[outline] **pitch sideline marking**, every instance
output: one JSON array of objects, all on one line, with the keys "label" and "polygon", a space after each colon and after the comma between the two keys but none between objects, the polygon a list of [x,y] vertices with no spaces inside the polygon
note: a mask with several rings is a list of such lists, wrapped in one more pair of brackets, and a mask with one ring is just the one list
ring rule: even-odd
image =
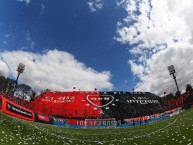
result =
[{"label": "pitch sideline marking", "polygon": [[51,134],[49,135],[54,136],[58,138],[71,140],[75,140],[81,142],[81,141],[88,142],[105,142],[103,143],[109,142],[113,142],[120,141],[118,142],[122,141],[131,140],[142,137],[149,136],[152,134],[154,134],[160,131],[165,129],[166,128],[167,128],[173,124],[177,121],[177,117],[173,122],[166,126],[157,130],[158,131],[151,132],[151,133],[139,136],[137,136],[130,138],[124,139],[126,138],[122,139],[118,139],[120,140],[115,139],[110,141],[108,140],[104,141],[106,140],[100,141],[98,141],[94,140],[96,141],[88,140],[83,140],[75,138],[73,139],[74,138],[62,137],[61,135],[57,135],[53,133],[49,133],[47,130],[43,129],[43,130],[38,128],[37,126],[34,126],[35,128],[47,134]]}]

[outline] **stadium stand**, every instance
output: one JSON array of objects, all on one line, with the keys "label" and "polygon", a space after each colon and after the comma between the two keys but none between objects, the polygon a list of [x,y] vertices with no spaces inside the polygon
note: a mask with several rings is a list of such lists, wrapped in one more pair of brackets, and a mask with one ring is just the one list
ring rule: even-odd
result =
[{"label": "stadium stand", "polygon": [[[153,121],[162,119],[167,118],[171,113],[178,112],[183,109],[187,109],[193,106],[193,92],[190,91],[178,96],[168,95],[163,98],[149,92],[126,92],[120,91],[100,92],[96,91],[90,92],[75,91],[71,92],[54,92],[49,90],[43,91],[40,95],[35,97],[35,94],[31,88],[31,87],[24,84],[20,85],[16,85],[14,81],[7,78],[0,76],[0,95],[7,102],[11,103],[15,106],[33,114],[33,120],[44,123],[50,123],[64,126],[67,124],[73,125],[71,127],[76,127],[77,120],[81,125],[86,119],[88,123],[93,120],[98,122],[106,120],[120,120],[121,124],[138,125],[144,124],[148,122],[147,119]],[[1,109],[2,107],[2,98],[1,100]],[[10,114],[17,116],[17,115],[7,112]],[[5,105],[3,110],[6,110]]]}]

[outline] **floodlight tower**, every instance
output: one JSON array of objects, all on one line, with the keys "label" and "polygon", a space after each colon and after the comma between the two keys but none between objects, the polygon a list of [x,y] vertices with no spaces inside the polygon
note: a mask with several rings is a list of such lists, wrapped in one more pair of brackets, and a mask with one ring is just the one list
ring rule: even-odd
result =
[{"label": "floodlight tower", "polygon": [[168,68],[170,75],[173,75],[173,79],[175,80],[176,88],[177,86],[177,90],[179,93],[179,88],[177,82],[175,74],[175,69],[173,65],[169,66]]},{"label": "floodlight tower", "polygon": [[18,65],[17,71],[18,73],[16,80],[16,85],[18,81],[18,79],[21,73],[23,73],[24,69],[25,69],[25,65],[21,63]]}]

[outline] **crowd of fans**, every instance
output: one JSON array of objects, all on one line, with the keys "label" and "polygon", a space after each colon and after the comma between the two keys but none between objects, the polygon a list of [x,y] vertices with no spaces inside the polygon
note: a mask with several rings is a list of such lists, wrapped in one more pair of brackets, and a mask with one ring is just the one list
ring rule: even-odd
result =
[{"label": "crowd of fans", "polygon": [[179,96],[175,97],[176,96],[172,97],[170,96],[163,99],[168,103],[166,104],[172,108],[179,107],[183,107],[185,109],[191,108],[193,104],[193,92],[185,92],[185,93]]},{"label": "crowd of fans", "polygon": [[[121,119],[124,118],[132,118],[136,117],[149,115],[158,113],[163,112],[166,110],[169,110],[171,107],[167,105],[163,99],[155,95],[148,92],[136,92],[132,93],[128,92],[102,92],[101,95],[110,95],[114,97],[114,101],[109,105],[108,109],[106,108],[102,108],[104,115],[103,113],[104,118],[110,117],[113,118]],[[143,102],[146,101],[150,103],[141,103],[139,102]],[[133,102],[128,104],[128,100],[132,100],[129,102]],[[158,103],[152,103],[154,102],[160,102]]]},{"label": "crowd of fans", "polygon": [[[179,107],[181,107],[185,109],[192,107],[193,107],[193,91],[192,87],[189,83],[186,88],[186,92],[182,94],[181,95],[179,91],[174,95],[170,93],[163,98],[161,98],[155,95],[148,92],[143,92],[145,93],[139,92],[99,92],[101,97],[102,96],[113,96],[113,100],[108,106],[100,108],[102,109],[102,118],[115,118],[117,119],[130,118],[149,115],[163,112],[167,110],[173,109]],[[8,78],[6,78],[2,76],[0,76],[0,95],[4,96],[10,100],[20,105],[27,107],[29,102],[30,101],[34,99],[35,95],[34,91],[32,91],[31,87],[25,84],[17,85],[15,81]],[[133,103],[128,104],[127,100],[135,99],[137,99],[135,98],[145,100],[143,99],[152,100],[157,100],[160,102],[158,103],[153,103],[141,104],[138,102],[133,101]],[[79,117],[81,116],[75,116],[71,115],[69,116],[57,116],[59,117],[77,119],[84,119],[85,116]],[[31,99],[25,100],[25,96],[29,95]],[[101,101],[102,105],[106,104],[105,100]],[[18,90],[22,92],[20,95],[18,92]],[[30,95],[27,93],[31,91]],[[90,118],[95,118],[95,116],[94,116]]]}]

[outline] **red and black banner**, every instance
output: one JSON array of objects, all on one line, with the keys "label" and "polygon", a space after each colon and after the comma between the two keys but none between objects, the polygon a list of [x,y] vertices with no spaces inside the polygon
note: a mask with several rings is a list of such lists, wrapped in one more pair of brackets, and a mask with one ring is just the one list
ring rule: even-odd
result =
[{"label": "red and black banner", "polygon": [[[29,103],[28,108],[39,114],[43,114],[47,116],[52,116],[65,118],[72,119],[79,119],[79,120],[87,118],[115,118],[118,120],[132,116],[140,116],[149,115],[153,113],[157,113],[165,111],[162,106],[165,106],[164,102],[158,97],[153,94],[149,93],[141,93],[119,92],[80,92],[55,92],[47,91],[39,96],[33,101]],[[151,110],[155,107],[156,109]]]},{"label": "red and black banner", "polygon": [[0,111],[2,111],[2,112],[15,117],[30,121],[34,121],[35,117],[34,116],[34,112],[30,110],[15,103],[9,100],[2,96],[0,96]]},{"label": "red and black banner", "polygon": [[7,110],[16,114],[30,118],[33,118],[32,112],[28,111],[25,109],[20,108],[20,107],[8,102],[6,102],[6,108]]}]

